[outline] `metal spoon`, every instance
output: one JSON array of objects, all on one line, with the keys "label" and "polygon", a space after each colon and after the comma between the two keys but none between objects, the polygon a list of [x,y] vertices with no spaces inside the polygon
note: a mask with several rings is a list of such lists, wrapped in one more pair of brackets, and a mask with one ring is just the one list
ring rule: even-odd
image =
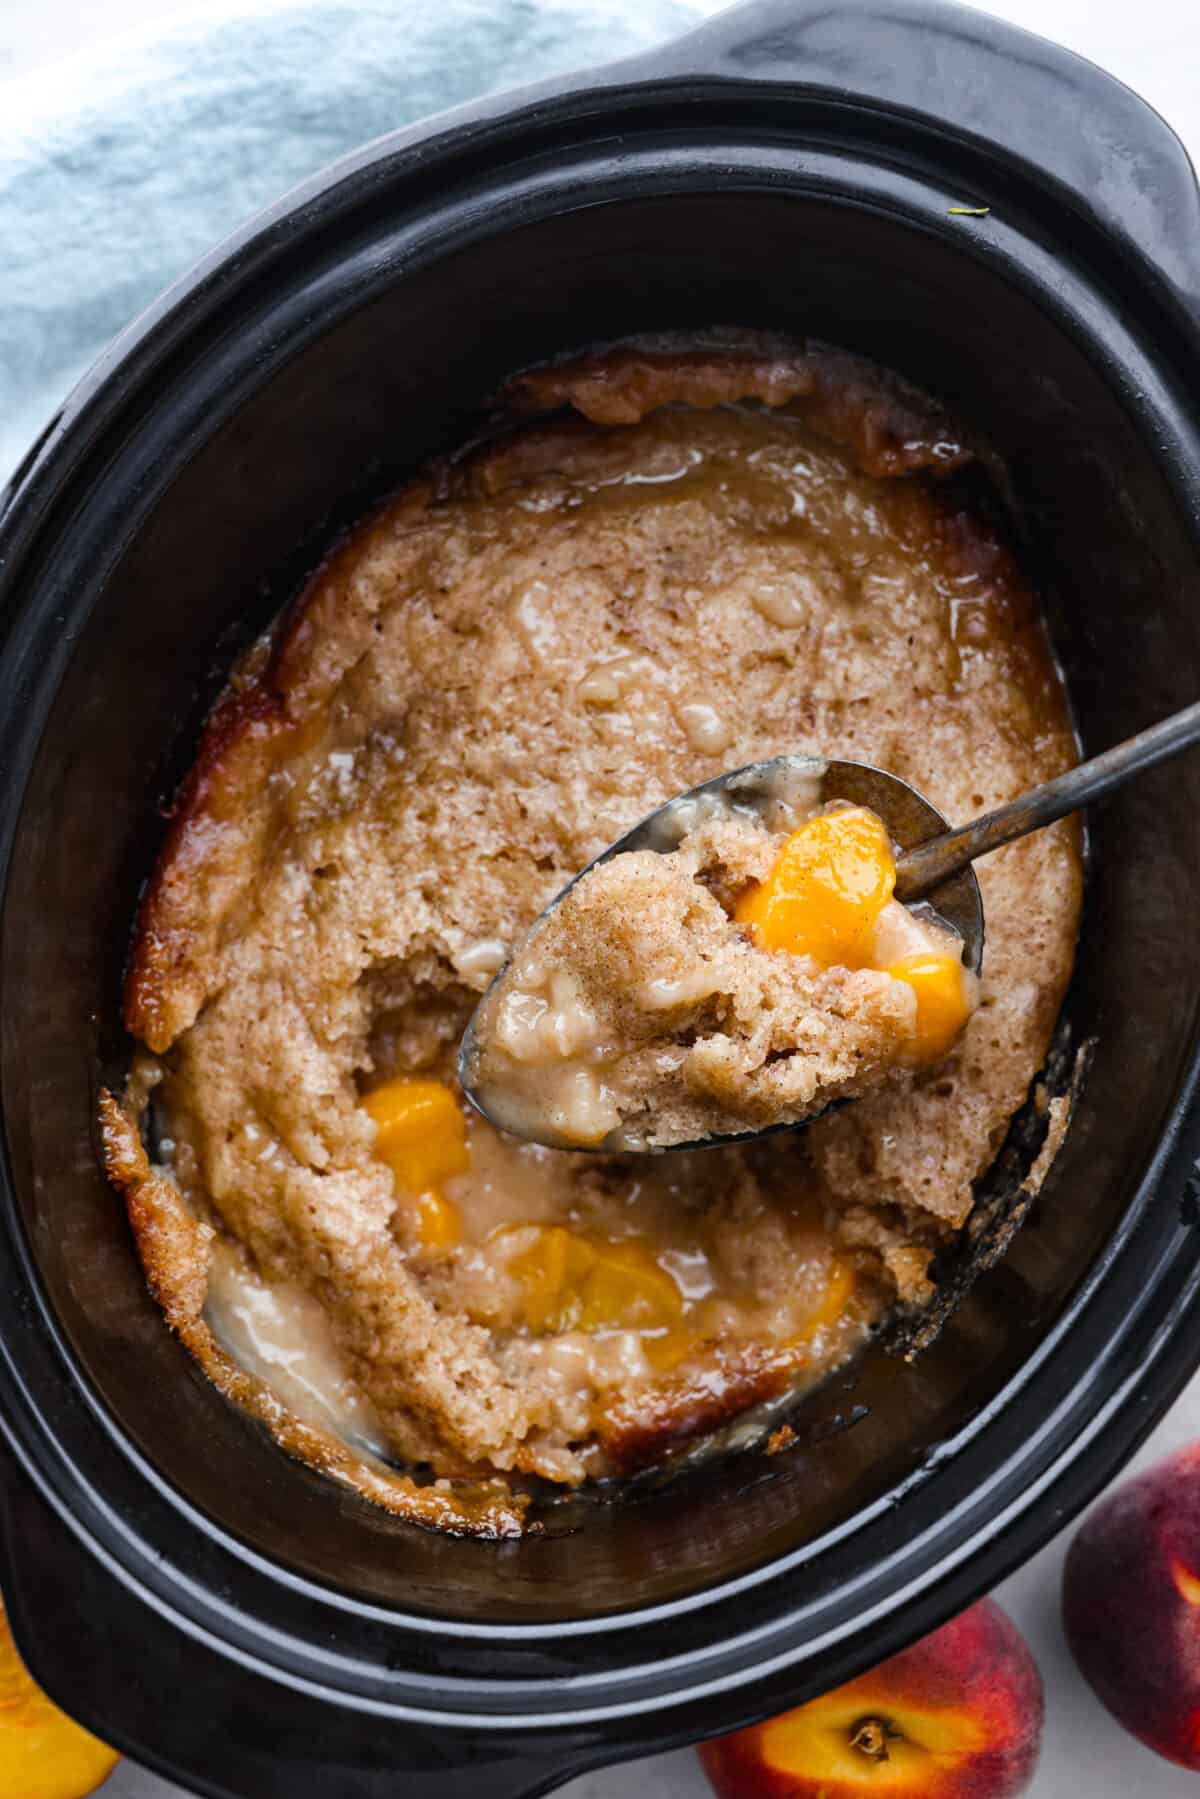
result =
[{"label": "metal spoon", "polygon": [[[984,927],[982,897],[970,864],[979,857],[1068,815],[1124,784],[1134,776],[1200,742],[1199,701],[1115,747],[969,823],[953,829],[939,811],[907,782],[870,764],[786,755],[725,773],[669,801],[602,852],[559,893],[535,923],[533,931],[585,873],[618,855],[632,850],[672,851],[713,805],[757,814],[773,829],[785,829],[814,808],[838,799],[874,810],[901,851],[896,860],[895,898],[907,904],[924,900],[962,936],[964,965],[978,972],[982,962]],[[476,1086],[479,1058],[476,1028],[486,992],[464,1032],[458,1059],[459,1081],[469,1102],[500,1129],[512,1129],[492,1114]],[[676,1148],[704,1147],[803,1128],[816,1114],[800,1123],[773,1126],[766,1130],[711,1137]],[[572,1147],[548,1131],[522,1134],[553,1147]],[[607,1138],[598,1148],[608,1153],[632,1147]],[[489,987],[488,994],[505,973],[507,960]]]}]

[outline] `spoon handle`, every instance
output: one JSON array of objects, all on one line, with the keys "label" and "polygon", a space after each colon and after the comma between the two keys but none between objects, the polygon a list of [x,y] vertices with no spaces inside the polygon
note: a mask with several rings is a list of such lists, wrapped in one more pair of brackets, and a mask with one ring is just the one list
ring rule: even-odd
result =
[{"label": "spoon handle", "polygon": [[1139,773],[1200,743],[1200,705],[1199,701],[1107,751],[1005,805],[903,852],[897,860],[895,894],[902,901],[919,899],[982,855],[1051,823],[1114,790]]}]

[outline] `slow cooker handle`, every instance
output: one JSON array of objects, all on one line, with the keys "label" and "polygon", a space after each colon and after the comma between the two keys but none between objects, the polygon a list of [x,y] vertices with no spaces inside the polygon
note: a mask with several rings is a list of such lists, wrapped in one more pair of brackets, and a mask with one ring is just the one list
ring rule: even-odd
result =
[{"label": "slow cooker handle", "polygon": [[983,142],[1012,167],[1032,167],[1062,184],[1097,222],[1136,255],[1151,261],[1193,317],[1200,316],[1200,190],[1184,145],[1161,117],[1124,84],[1076,54],[990,15],[943,0],[749,0],[624,68],[659,78],[706,76],[813,88],[827,101],[874,102],[884,109],[925,116],[940,135]]},{"label": "slow cooker handle", "polygon": [[422,1799],[542,1799],[596,1757],[587,1744],[574,1739],[548,1743],[542,1733],[529,1731],[491,1743],[453,1729],[406,1724],[402,1736],[382,1737],[363,1752],[360,1718],[354,1717],[349,1747],[342,1751],[337,1722],[329,1719],[314,1732],[311,1697],[268,1678],[250,1662],[231,1680],[229,1662],[202,1639],[186,1633],[112,1574],[57,1516],[0,1441],[0,1584],[14,1637],[33,1675],[64,1709],[119,1751],[131,1745],[164,1776],[230,1798],[287,1791],[295,1799],[397,1799],[401,1793],[419,1793]]}]

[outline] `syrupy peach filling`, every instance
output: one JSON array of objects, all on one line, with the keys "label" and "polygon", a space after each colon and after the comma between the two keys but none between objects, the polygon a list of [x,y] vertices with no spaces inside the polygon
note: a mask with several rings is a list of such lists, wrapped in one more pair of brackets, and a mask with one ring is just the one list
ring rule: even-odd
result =
[{"label": "syrupy peach filling", "polygon": [[[963,965],[961,940],[926,907],[907,909],[894,900],[895,852],[880,818],[863,807],[832,801],[785,832],[773,832],[757,813],[712,793],[679,801],[685,821],[703,800],[704,821],[682,832],[675,849],[623,851],[588,871],[535,926],[480,1005],[469,1041],[467,1082],[492,1120],[522,1135],[564,1147],[655,1149],[802,1122],[837,1100],[859,1097],[898,1071],[923,1068],[943,1058],[964,1031],[977,998],[975,977]],[[672,807],[656,827],[671,835]]]},{"label": "syrupy peach filling", "polygon": [[800,1193],[777,1221],[776,1253],[783,1252],[794,1279],[768,1293],[753,1277],[753,1266],[723,1228],[710,1229],[695,1210],[696,1158],[683,1156],[596,1165],[591,1182],[564,1175],[560,1154],[515,1141],[469,1111],[451,1085],[401,1075],[365,1093],[362,1107],[376,1124],[375,1152],[393,1174],[399,1225],[411,1259],[431,1285],[441,1281],[473,1323],[520,1343],[522,1362],[556,1384],[561,1401],[573,1395],[584,1430],[602,1424],[610,1390],[691,1367],[716,1341],[755,1343],[796,1371],[832,1329],[849,1339],[869,1309],[850,1315],[859,1280],[852,1261],[836,1252],[820,1209]]}]

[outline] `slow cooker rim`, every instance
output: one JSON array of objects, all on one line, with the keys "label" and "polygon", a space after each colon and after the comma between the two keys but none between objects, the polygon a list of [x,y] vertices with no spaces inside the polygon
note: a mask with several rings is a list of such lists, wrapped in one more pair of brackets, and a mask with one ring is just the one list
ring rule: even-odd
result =
[{"label": "slow cooker rim", "polygon": [[[64,422],[56,434],[52,443],[48,443],[40,456],[36,457],[33,464],[18,487],[18,496],[29,493],[34,474],[44,474],[50,461],[61,462],[68,459],[69,438],[76,426],[82,427],[82,418],[78,407],[74,412],[68,410],[64,416]],[[1142,1201],[1148,1203],[1152,1195],[1151,1174],[1148,1172],[1138,1204],[1132,1204],[1122,1223],[1122,1233],[1107,1247],[1114,1257],[1134,1232],[1135,1224],[1140,1221],[1140,1205]],[[589,1620],[586,1624],[567,1627],[581,1631],[601,1632],[605,1629],[618,1625],[625,1626],[632,1622],[638,1624],[649,1621],[646,1613],[634,1614],[622,1613],[614,1615],[610,1620]],[[499,1627],[482,1627],[482,1629],[494,1628],[506,1636],[511,1636],[523,1629],[535,1633],[554,1633],[557,1627],[544,1625],[524,1627],[517,1625]],[[90,1403],[94,1402],[99,1398],[89,1392],[86,1376],[74,1365],[73,1358],[68,1355],[67,1362],[73,1376],[80,1381]],[[697,1605],[712,1603],[722,1590],[711,1589],[704,1593],[693,1596]],[[774,1564],[768,1569],[754,1571],[754,1577],[764,1579],[780,1571],[781,1564]],[[447,1625],[446,1620],[427,1620],[422,1616],[419,1622],[444,1631],[453,1627]],[[109,375],[99,370],[93,378],[93,392],[103,387]],[[9,1215],[12,1204],[12,1194],[6,1190],[5,1197],[6,1222],[10,1227],[15,1220]],[[318,1586],[314,1588],[314,1593],[327,1602],[330,1597],[330,1589]],[[1098,1263],[1095,1273],[1098,1282],[1105,1271],[1111,1272],[1112,1262],[1106,1262],[1102,1271]],[[1194,1090],[1196,1069],[1194,1059],[1189,1076],[1189,1088]],[[384,1615],[390,1623],[396,1621],[397,1614],[389,1607]],[[1177,1368],[1172,1370],[1173,1377],[1177,1374],[1180,1383],[1188,1371],[1185,1366],[1181,1374]],[[669,1609],[676,1615],[681,1608],[679,1602],[671,1602]],[[1155,1161],[1166,1160],[1170,1146],[1166,1144],[1163,1148],[1162,1156]],[[245,1546],[231,1538],[230,1543],[240,1552]],[[40,1281],[34,1288],[44,1304],[44,1295],[40,1295]],[[121,357],[110,369],[119,368],[125,358]],[[89,397],[86,389],[79,404],[85,403]],[[271,1572],[277,1577],[280,1569],[272,1564]],[[1013,1552],[1014,1558],[1026,1551],[1022,1548]],[[731,1591],[739,1591],[739,1582],[734,1582]],[[219,255],[214,261],[214,267],[224,259]],[[60,1353],[68,1347],[65,1342],[59,1345]],[[1155,1366],[1162,1367],[1161,1358],[1156,1358]],[[137,342],[136,338],[128,347],[131,352]],[[28,1249],[27,1245],[21,1243],[20,1248],[24,1251]],[[27,1268],[26,1273],[32,1273],[32,1268]],[[289,1580],[296,1578],[289,1573]],[[1062,1322],[1065,1330],[1066,1317]],[[343,1701],[346,1695],[339,1694]],[[1144,1426],[1149,1429],[1149,1421]],[[472,1628],[472,1634],[478,1634]],[[1194,1128],[1194,1118],[1191,1123]],[[559,1634],[568,1634],[564,1631]]]}]

